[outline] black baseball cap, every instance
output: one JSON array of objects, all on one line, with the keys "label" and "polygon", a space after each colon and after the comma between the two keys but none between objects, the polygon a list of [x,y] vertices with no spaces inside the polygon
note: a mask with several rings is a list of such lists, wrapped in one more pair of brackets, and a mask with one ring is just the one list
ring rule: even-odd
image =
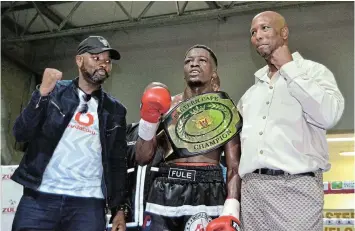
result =
[{"label": "black baseball cap", "polygon": [[120,54],[117,50],[113,49],[105,38],[101,36],[89,36],[89,37],[82,41],[79,45],[77,49],[77,54],[79,55],[87,52],[91,54],[98,54],[109,50],[111,59],[118,60],[122,57],[121,56]]}]

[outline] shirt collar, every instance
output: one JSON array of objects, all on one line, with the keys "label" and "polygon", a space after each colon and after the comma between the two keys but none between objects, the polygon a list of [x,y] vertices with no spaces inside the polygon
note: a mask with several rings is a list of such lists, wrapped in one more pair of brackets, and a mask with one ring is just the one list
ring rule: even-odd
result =
[{"label": "shirt collar", "polygon": [[[266,75],[267,76],[269,69],[268,65],[265,66],[254,73],[255,79],[255,83],[259,81],[266,81],[263,79]],[[292,56],[293,60],[297,61],[299,60],[303,60],[303,58],[300,54],[299,52],[296,52],[292,53]]]}]

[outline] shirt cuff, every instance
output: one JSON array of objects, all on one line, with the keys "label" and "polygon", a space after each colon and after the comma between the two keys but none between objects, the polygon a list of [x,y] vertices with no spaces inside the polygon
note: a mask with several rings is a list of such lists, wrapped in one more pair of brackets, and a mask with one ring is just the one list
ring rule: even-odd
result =
[{"label": "shirt cuff", "polygon": [[293,79],[298,77],[301,76],[305,76],[305,72],[300,68],[297,65],[295,61],[291,61],[283,65],[280,69],[280,75],[284,77],[288,82],[293,80]]}]

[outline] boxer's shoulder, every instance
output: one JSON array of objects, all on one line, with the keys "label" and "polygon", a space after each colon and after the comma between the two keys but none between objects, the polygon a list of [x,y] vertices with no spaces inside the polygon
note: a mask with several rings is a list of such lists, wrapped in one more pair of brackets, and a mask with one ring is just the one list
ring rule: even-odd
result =
[{"label": "boxer's shoulder", "polygon": [[171,107],[173,107],[177,105],[179,103],[183,101],[183,93],[179,93],[181,94],[178,94],[174,96],[172,96],[172,102]]}]

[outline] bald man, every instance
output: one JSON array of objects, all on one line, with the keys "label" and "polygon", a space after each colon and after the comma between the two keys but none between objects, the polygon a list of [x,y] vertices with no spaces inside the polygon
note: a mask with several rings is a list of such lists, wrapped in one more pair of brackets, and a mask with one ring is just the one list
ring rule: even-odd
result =
[{"label": "bald man", "polygon": [[239,174],[242,179],[241,200],[241,219],[243,230],[252,231],[268,230],[279,231],[301,230],[306,231],[321,231],[323,227],[322,213],[323,207],[323,195],[322,172],[330,169],[326,137],[326,130],[332,128],[341,118],[344,108],[344,98],[339,90],[335,79],[331,71],[323,65],[303,58],[298,52],[291,53],[288,45],[289,31],[285,18],[276,12],[269,11],[258,14],[253,18],[250,31],[252,44],[256,49],[257,53],[264,59],[267,65],[254,73],[256,81],[254,85],[247,90],[238,103],[238,109],[243,117],[243,126],[241,134],[241,143],[242,153],[239,168]]}]

